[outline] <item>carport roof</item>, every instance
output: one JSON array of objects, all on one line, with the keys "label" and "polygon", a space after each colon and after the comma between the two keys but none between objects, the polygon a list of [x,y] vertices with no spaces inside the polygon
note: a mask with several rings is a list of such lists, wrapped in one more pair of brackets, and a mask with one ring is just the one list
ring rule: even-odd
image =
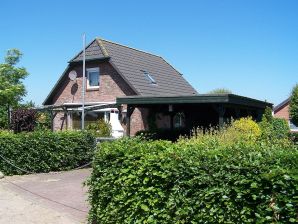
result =
[{"label": "carport roof", "polygon": [[143,105],[166,104],[211,104],[230,104],[246,106],[258,108],[262,108],[268,107],[272,108],[272,104],[267,102],[233,94],[197,94],[199,95],[182,96],[176,95],[178,96],[132,96],[118,97],[116,100],[117,104],[125,104],[134,106]]}]

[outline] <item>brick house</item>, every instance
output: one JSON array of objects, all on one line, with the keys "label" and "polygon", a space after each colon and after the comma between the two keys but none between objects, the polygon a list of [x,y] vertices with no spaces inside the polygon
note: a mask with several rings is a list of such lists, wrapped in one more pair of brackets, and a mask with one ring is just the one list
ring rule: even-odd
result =
[{"label": "brick house", "polygon": [[291,121],[289,114],[289,110],[290,98],[288,98],[273,108],[274,117],[286,119],[288,123],[292,132],[298,132],[298,127],[295,126]]},{"label": "brick house", "polygon": [[[164,95],[168,96],[175,95],[196,95],[197,91],[184,79],[182,75],[167,62],[162,57],[105,40],[96,38],[90,44],[86,46],[86,82],[85,105],[90,107],[98,105],[112,105],[116,103],[116,98],[123,96],[157,96]],[[82,51],[71,59],[67,67],[47,97],[43,104],[45,107],[50,106],[58,108],[53,117],[53,130],[74,129],[80,128],[82,93],[82,63],[83,53]],[[102,109],[89,111],[84,119],[87,125],[101,118],[108,121],[118,116],[119,107],[110,107]],[[136,109],[131,116],[131,133],[133,134],[140,130],[145,129],[149,126],[145,120],[149,110],[143,109]],[[75,71],[77,75],[75,81],[70,80],[69,75],[70,71]],[[119,124],[116,124],[119,130],[123,127],[122,132],[126,130],[125,122],[120,120],[121,126],[119,129]],[[125,113],[126,110],[125,105],[121,108],[121,112]],[[162,124],[158,126],[162,127]]]},{"label": "brick house", "polygon": [[[147,130],[151,127],[166,129],[180,128],[188,131],[199,126],[221,125],[232,117],[237,118],[251,116],[256,120],[260,120],[266,106],[273,107],[270,103],[232,94],[199,94],[183,77],[179,72],[161,57],[156,55],[102,39],[96,38],[86,48],[86,66],[85,113],[85,126],[102,119],[112,124],[112,136],[117,137],[125,135],[133,135],[140,130]],[[43,103],[44,107],[52,111],[52,130],[80,129],[82,109],[82,68],[83,50],[70,60],[65,70]]]}]

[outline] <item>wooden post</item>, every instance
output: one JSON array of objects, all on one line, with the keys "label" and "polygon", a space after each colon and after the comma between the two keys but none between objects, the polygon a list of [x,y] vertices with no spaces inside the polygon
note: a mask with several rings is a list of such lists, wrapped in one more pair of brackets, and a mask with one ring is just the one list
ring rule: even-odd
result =
[{"label": "wooden post", "polygon": [[126,117],[127,123],[126,121],[127,125],[126,136],[130,137],[131,127],[131,116],[135,108],[131,106],[127,105],[127,113]]},{"label": "wooden post", "polygon": [[224,117],[225,111],[225,107],[221,104],[222,105],[218,105],[217,109],[219,117],[219,127],[222,128],[224,124]]}]

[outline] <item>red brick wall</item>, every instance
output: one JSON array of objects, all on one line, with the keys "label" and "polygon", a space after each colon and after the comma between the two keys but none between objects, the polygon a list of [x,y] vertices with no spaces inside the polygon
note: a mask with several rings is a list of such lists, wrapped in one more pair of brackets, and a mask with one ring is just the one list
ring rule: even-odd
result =
[{"label": "red brick wall", "polygon": [[274,117],[281,118],[283,118],[287,120],[288,122],[289,120],[289,104],[287,104],[285,105],[277,111],[274,112]]},{"label": "red brick wall", "polygon": [[[123,79],[111,65],[108,62],[86,63],[86,69],[90,68],[99,67],[100,69],[100,84],[99,89],[93,90],[87,90],[85,94],[85,103],[94,102],[108,102],[115,101],[116,97],[123,96],[131,95],[135,95],[135,93],[126,83]],[[61,85],[58,92],[54,96],[52,102],[53,104],[58,105],[65,103],[80,103],[82,98],[82,65],[70,68],[66,73],[65,76],[62,80]],[[134,113],[131,116],[131,135],[133,135],[138,131],[146,128],[147,114],[147,109],[135,109]],[[71,123],[63,113],[59,112],[56,116],[54,120],[54,130],[61,130],[66,129],[66,123],[68,122],[71,127]],[[75,70],[78,76],[76,81],[72,81],[68,79],[68,74],[71,70]],[[126,132],[126,125],[123,124],[124,128]]]},{"label": "red brick wall", "polygon": [[[85,97],[85,102],[104,102],[115,101],[117,96],[135,95],[134,91],[130,88],[122,78],[116,71],[108,62],[96,63],[95,62],[86,64],[86,69],[96,67],[100,67],[100,84],[99,89],[95,90],[86,90]],[[82,65],[71,68],[67,71],[58,92],[55,95],[53,99],[53,104],[72,103],[80,103],[82,98]],[[72,81],[68,79],[68,74],[71,70],[75,70],[78,76],[76,81]]]}]

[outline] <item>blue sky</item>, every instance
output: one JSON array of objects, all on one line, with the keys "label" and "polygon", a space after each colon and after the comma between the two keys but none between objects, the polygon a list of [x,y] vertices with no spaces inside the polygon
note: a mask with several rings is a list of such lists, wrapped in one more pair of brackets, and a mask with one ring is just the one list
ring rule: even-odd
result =
[{"label": "blue sky", "polygon": [[20,49],[24,54],[20,65],[26,67],[30,75],[25,81],[28,92],[26,100],[32,100],[40,105],[56,82],[67,65],[68,61],[82,48],[82,33],[86,33],[88,43],[94,38],[99,37],[163,56],[170,63],[201,93],[205,93],[213,89],[222,87],[230,89],[237,94],[268,101],[276,104],[288,97],[292,88],[298,81],[298,1],[292,0],[277,1],[273,0],[208,0],[180,1],[168,0],[132,1],[68,0],[35,1],[31,0],[1,1],[0,26],[0,62],[2,62],[7,49],[14,48]]}]

